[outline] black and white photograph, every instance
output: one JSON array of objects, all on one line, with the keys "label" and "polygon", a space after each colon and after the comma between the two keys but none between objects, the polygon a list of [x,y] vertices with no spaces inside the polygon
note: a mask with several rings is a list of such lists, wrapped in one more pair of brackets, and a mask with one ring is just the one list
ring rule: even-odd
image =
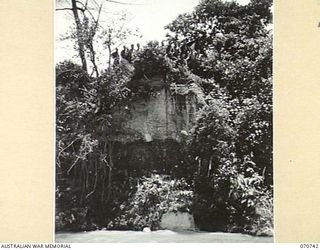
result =
[{"label": "black and white photograph", "polygon": [[274,8],[272,0],[55,0],[54,14],[55,102],[55,215],[55,242],[62,243],[274,243],[273,112],[273,24]]}]

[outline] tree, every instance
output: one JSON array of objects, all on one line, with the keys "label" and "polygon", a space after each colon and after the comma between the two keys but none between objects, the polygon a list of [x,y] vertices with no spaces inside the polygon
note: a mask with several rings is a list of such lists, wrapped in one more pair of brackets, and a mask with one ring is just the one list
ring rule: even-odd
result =
[{"label": "tree", "polygon": [[[72,10],[73,16],[75,23],[75,34],[71,35],[76,41],[78,53],[82,64],[82,68],[86,73],[88,70],[86,55],[86,51],[88,50],[90,60],[93,66],[94,72],[98,78],[99,74],[98,68],[96,62],[96,53],[93,44],[94,38],[96,34],[99,27],[99,20],[103,4],[102,3],[92,9],[97,12],[95,15],[89,6],[87,0],[84,4],[82,1],[73,0],[69,0],[71,1],[71,8],[67,7],[63,8],[58,8],[55,10]],[[79,10],[81,14],[81,18],[79,14]]]},{"label": "tree", "polygon": [[129,90],[126,86],[131,76],[120,67],[107,72],[97,79],[88,77],[81,67],[70,62],[63,62],[56,67],[57,100],[57,148],[56,157],[57,169],[57,210],[60,227],[66,229],[75,229],[80,227],[89,228],[93,227],[95,223],[104,223],[112,207],[110,199],[112,198],[112,174],[115,170],[113,163],[113,148],[114,144],[109,137],[113,130],[111,110],[129,97]]},{"label": "tree", "polygon": [[[75,24],[75,30],[66,38],[72,38],[76,43],[76,47],[84,72],[88,72],[88,68],[87,55],[92,65],[93,71],[90,75],[95,74],[95,77],[99,77],[99,72],[97,58],[97,47],[99,46],[95,41],[98,35],[101,41],[102,35],[108,38],[103,40],[107,44],[115,43],[114,40],[125,39],[129,35],[129,29],[124,28],[124,24],[117,24],[114,20],[113,22],[110,13],[106,12],[103,7],[105,2],[109,2],[118,4],[131,5],[131,3],[121,2],[122,1],[100,0],[67,0],[63,1],[61,0],[56,2],[63,6],[55,11],[67,10],[68,11],[72,11]],[[101,14],[110,15],[109,24],[112,21],[113,25],[107,25],[107,28],[100,24],[100,20]],[[124,23],[126,19],[124,14],[119,20]],[[111,49],[108,51],[110,58]],[[65,3],[69,3],[66,8]],[[107,42],[105,41],[112,40],[112,42]],[[121,27],[121,29],[117,28]]]},{"label": "tree", "polygon": [[[166,27],[174,34],[168,38],[173,41],[177,40],[181,44],[192,43],[194,47],[193,56],[188,64],[192,72],[204,78],[212,78],[222,87],[226,87],[233,97],[242,98],[247,98],[258,92],[259,89],[264,88],[268,81],[272,73],[272,36],[265,26],[270,22],[271,18],[270,7],[273,1],[252,1],[249,5],[241,6],[235,2],[224,2],[217,0],[207,0],[201,2],[193,13],[181,15]],[[267,80],[267,81],[261,81],[261,77]]]},{"label": "tree", "polygon": [[[113,131],[112,116],[112,109],[126,101],[130,94],[127,84],[133,73],[131,68],[124,65],[115,65],[104,70],[98,70],[97,47],[107,41],[109,45],[109,57],[112,46],[119,46],[119,41],[123,40],[131,34],[130,30],[125,27],[126,17],[121,14],[120,23],[114,23],[104,27],[100,23],[100,18],[103,11],[103,1],[90,1],[68,0],[59,2],[63,4],[71,4],[71,8],[63,6],[55,10],[62,10],[71,11],[75,24],[75,28],[67,38],[74,40],[81,62],[81,66],[69,61],[62,62],[56,65],[57,126],[57,150],[56,154],[57,174],[57,200],[58,228],[71,229],[90,228],[103,225],[104,221],[111,216],[113,205],[120,196],[120,191],[113,187],[113,173],[117,171],[113,162],[113,156],[114,142],[109,138]],[[88,75],[88,62],[92,62],[93,74]]]},{"label": "tree", "polygon": [[[112,64],[111,60],[112,56],[112,52],[114,52],[114,49],[117,49],[121,46],[124,45],[125,41],[130,37],[137,36],[139,36],[139,32],[138,29],[133,30],[127,27],[129,21],[129,17],[127,13],[122,13],[122,14],[117,16],[117,17],[112,19],[106,24],[105,24],[104,28],[98,36],[98,38],[102,41],[103,45],[103,47],[107,49],[108,53],[108,61],[109,71]],[[118,49],[118,54],[120,53],[119,51]]]},{"label": "tree", "polygon": [[72,10],[74,17],[75,20],[77,33],[79,50],[79,55],[81,59],[82,63],[82,67],[85,72],[87,72],[87,65],[85,56],[84,51],[84,42],[82,37],[83,37],[80,19],[78,13],[78,9],[76,0],[71,0],[72,6]]},{"label": "tree", "polygon": [[192,54],[187,62],[187,69],[202,79],[202,87],[206,95],[206,104],[199,112],[190,143],[190,153],[194,156],[195,176],[195,193],[197,198],[195,216],[201,228],[208,230],[252,230],[256,218],[260,218],[255,209],[258,205],[260,199],[272,200],[272,151],[272,36],[266,26],[271,20],[270,6],[272,2],[268,0],[262,1],[251,1],[248,5],[242,6],[234,2],[225,2],[218,0],[203,0],[196,8],[194,12],[181,15],[166,27],[172,32],[168,34],[169,43],[176,44],[175,49],[186,45],[190,47]]}]

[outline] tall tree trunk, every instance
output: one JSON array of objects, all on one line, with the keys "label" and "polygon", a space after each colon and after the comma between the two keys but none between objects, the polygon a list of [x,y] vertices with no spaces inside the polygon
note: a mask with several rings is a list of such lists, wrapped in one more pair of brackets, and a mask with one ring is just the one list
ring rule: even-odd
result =
[{"label": "tall tree trunk", "polygon": [[[108,64],[109,72],[111,72],[111,46],[109,42],[107,46],[108,48]],[[110,42],[110,37],[109,40]]]},{"label": "tall tree trunk", "polygon": [[87,74],[87,64],[85,55],[85,51],[84,46],[81,28],[81,24],[80,19],[78,13],[78,8],[76,2],[76,0],[71,0],[72,6],[72,11],[75,19],[77,34],[79,50],[79,54],[82,64],[82,68]]},{"label": "tall tree trunk", "polygon": [[99,73],[98,68],[95,61],[95,52],[92,44],[89,45],[90,55],[90,59],[93,65],[94,71],[96,75],[96,77],[99,77]]}]

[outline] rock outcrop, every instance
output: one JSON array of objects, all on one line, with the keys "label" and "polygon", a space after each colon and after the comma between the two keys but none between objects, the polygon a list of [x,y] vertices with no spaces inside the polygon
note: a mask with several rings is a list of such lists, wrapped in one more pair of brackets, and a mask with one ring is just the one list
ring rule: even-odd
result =
[{"label": "rock outcrop", "polygon": [[192,231],[196,229],[193,217],[190,213],[184,212],[168,212],[162,216],[162,218],[160,222],[160,228],[163,229],[175,231]]}]

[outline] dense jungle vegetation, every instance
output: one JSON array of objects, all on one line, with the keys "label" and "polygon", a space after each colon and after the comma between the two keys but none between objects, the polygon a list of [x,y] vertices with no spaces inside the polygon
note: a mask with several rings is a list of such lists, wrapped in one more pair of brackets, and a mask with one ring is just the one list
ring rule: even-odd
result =
[{"label": "dense jungle vegetation", "polygon": [[[106,64],[105,68],[98,70],[93,43],[94,39],[102,39],[98,34],[102,32],[110,57],[116,46],[107,34],[112,30],[103,30],[98,24],[99,18],[93,19],[86,9],[77,14],[77,5],[72,5],[76,23],[73,38],[82,64],[78,65],[69,60],[56,64],[56,231],[70,230],[75,231],[100,229],[141,230],[146,226],[156,231],[162,214],[168,211],[186,211],[193,214],[197,228],[201,230],[214,231],[239,232],[261,235],[271,235],[273,230],[273,174],[272,151],[272,34],[267,28],[272,21],[270,0],[253,0],[247,5],[217,0],[203,0],[193,12],[180,15],[167,26],[168,34],[165,42],[152,41],[132,53],[130,58],[117,62],[117,55],[113,54],[114,64]],[[116,158],[121,148],[112,138],[118,127],[113,120],[113,109],[129,105],[136,98],[148,96],[152,91],[145,86],[136,86],[140,79],[161,75],[168,85],[176,83],[188,85],[194,84],[201,88],[203,94],[196,120],[185,141],[179,143],[178,147],[172,146],[172,156],[167,168],[161,171],[145,168],[130,168],[123,159]],[[87,58],[93,64],[93,74],[88,73]]]}]

